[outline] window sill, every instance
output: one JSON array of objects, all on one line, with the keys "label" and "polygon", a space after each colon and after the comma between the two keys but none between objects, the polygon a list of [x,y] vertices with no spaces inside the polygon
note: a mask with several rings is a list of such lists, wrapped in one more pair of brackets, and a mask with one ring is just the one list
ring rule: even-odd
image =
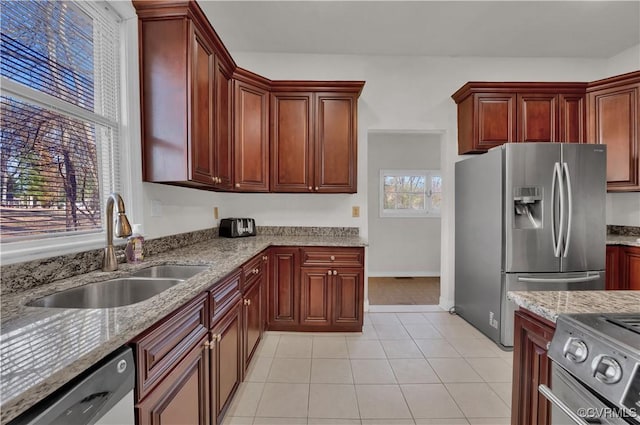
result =
[{"label": "window sill", "polygon": [[68,236],[56,238],[25,241],[7,242],[2,242],[1,247],[0,260],[2,265],[6,265],[57,256],[77,253],[90,250],[104,248],[106,237],[105,233],[94,233],[96,234]]}]

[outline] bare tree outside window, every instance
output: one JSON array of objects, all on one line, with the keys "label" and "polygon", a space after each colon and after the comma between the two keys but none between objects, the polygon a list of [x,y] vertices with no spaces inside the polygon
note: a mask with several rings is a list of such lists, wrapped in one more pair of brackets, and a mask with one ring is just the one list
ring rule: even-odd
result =
[{"label": "bare tree outside window", "polygon": [[26,87],[25,92],[42,94],[38,102],[18,93],[3,89],[0,98],[1,117],[0,142],[0,230],[4,241],[21,236],[31,237],[72,232],[102,230],[100,208],[100,143],[113,141],[115,130],[90,120],[80,118],[59,108],[49,107],[46,100],[49,95],[70,105],[70,110],[81,108],[93,114],[98,114],[96,99],[99,95],[95,75],[100,75],[95,64],[96,49],[103,46],[95,41],[100,35],[99,26],[86,10],[74,2],[60,1],[4,1],[0,16],[2,24],[0,51],[2,78]]},{"label": "bare tree outside window", "polygon": [[429,170],[381,170],[380,211],[380,217],[439,217],[442,200],[442,179],[439,171]]}]

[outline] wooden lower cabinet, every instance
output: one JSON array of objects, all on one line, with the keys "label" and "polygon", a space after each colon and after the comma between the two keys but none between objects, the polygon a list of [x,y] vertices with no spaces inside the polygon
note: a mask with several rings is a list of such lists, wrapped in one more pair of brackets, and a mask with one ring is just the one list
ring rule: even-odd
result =
[{"label": "wooden lower cabinet", "polygon": [[620,289],[620,283],[619,274],[620,266],[619,247],[616,245],[607,245],[606,250],[606,283],[605,290],[615,290]]},{"label": "wooden lower cabinet", "polygon": [[305,326],[320,326],[325,327],[331,324],[332,306],[332,299],[331,288],[333,279],[331,275],[331,270],[324,268],[302,268],[300,282],[301,289],[300,308],[300,325]]},{"label": "wooden lower cabinet", "polygon": [[189,424],[210,425],[209,384],[208,337],[207,335],[197,343],[154,390],[149,393],[142,402],[135,405],[136,423],[139,425],[170,425]]},{"label": "wooden lower cabinet", "polygon": [[640,290],[640,247],[632,246],[608,245],[606,253],[606,290]]},{"label": "wooden lower cabinet", "polygon": [[336,326],[362,326],[363,322],[364,308],[363,288],[364,276],[364,271],[360,268],[343,268],[337,270],[337,275],[333,276],[334,281],[333,294],[334,299],[333,304],[333,324]]},{"label": "wooden lower cabinet", "polygon": [[299,248],[279,247],[272,248],[267,300],[268,306],[268,312],[267,325],[269,330],[289,330],[288,327],[297,325],[298,321],[298,302],[300,259]]},{"label": "wooden lower cabinet", "polygon": [[211,330],[210,363],[211,401],[211,410],[217,420],[212,423],[220,423],[225,412],[229,405],[234,394],[242,379],[242,321],[241,317],[242,311],[242,305],[239,301]]},{"label": "wooden lower cabinet", "polygon": [[261,277],[253,282],[246,291],[243,298],[243,371],[247,369],[255,351],[261,339],[263,328],[262,312],[263,308],[262,304],[264,287],[264,279]]},{"label": "wooden lower cabinet", "polygon": [[522,309],[515,312],[514,337],[514,351],[511,425],[550,425],[550,404],[538,391],[539,384],[551,385],[551,363],[547,355],[548,346],[555,330],[554,324]]}]

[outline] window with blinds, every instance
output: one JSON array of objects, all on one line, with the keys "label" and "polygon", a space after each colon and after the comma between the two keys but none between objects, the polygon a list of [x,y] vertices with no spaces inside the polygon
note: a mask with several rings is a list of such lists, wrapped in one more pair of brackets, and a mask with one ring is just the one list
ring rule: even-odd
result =
[{"label": "window with blinds", "polygon": [[119,25],[117,15],[104,3],[86,2],[28,0],[4,2],[0,12],[2,27],[0,49],[0,154],[0,230],[3,242],[89,232],[101,232],[103,227],[102,206],[106,194],[118,189],[119,69]]},{"label": "window with blinds", "polygon": [[442,178],[439,170],[380,170],[380,217],[440,217],[442,198]]}]

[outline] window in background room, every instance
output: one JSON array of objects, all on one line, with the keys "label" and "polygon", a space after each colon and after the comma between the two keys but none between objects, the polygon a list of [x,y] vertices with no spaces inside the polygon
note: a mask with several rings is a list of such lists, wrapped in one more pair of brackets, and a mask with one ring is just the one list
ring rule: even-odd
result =
[{"label": "window in background room", "polygon": [[380,217],[439,217],[442,199],[442,178],[439,170],[380,170]]},{"label": "window in background room", "polygon": [[0,12],[2,23],[1,43],[0,90],[1,125],[0,136],[0,228],[3,242],[103,231],[102,205],[105,195],[118,188],[119,72],[119,24],[117,15],[104,4],[96,2],[44,1],[5,1]]}]

